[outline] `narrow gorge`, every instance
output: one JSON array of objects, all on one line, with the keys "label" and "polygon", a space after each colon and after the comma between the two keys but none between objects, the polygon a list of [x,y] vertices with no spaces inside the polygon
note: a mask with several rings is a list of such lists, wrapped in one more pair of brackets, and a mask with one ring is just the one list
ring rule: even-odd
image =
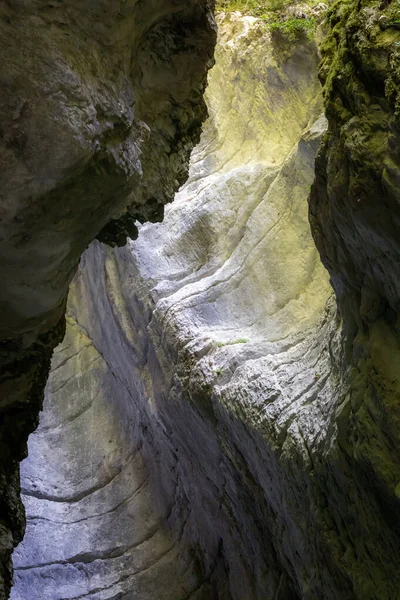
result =
[{"label": "narrow gorge", "polygon": [[[400,9],[395,1],[341,0],[331,4],[281,2],[270,22],[254,2],[222,2],[213,21],[211,2],[117,2],[81,3],[44,2],[28,0],[6,8],[2,26],[13,26],[16,12],[33,37],[46,23],[42,58],[51,47],[54,63],[47,69],[49,106],[61,113],[39,134],[38,123],[49,108],[39,103],[37,91],[13,109],[15,138],[1,138],[19,162],[10,179],[11,193],[33,194],[13,206],[1,257],[5,287],[4,324],[0,486],[1,600],[295,600],[400,600],[400,373],[399,366],[400,255]],[[35,429],[52,348],[56,343],[37,429],[31,434],[18,481],[18,462],[24,455],[28,434]],[[84,70],[69,39],[70,22],[81,53],[89,53]],[[34,155],[33,149],[51,141],[47,155]],[[26,531],[23,539],[24,520],[19,491],[26,511]],[[13,546],[13,587],[9,559]],[[53,72],[56,63],[66,82]]]}]

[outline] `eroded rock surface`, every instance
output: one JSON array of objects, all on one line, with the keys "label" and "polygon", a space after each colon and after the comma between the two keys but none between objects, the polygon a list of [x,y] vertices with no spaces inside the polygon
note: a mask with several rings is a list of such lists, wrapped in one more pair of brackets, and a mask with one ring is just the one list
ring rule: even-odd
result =
[{"label": "eroded rock surface", "polygon": [[[32,437],[30,456],[23,466],[29,521],[27,540],[17,549],[15,600],[31,597],[64,600],[68,598],[163,598],[170,589],[174,600],[213,598],[227,600],[398,600],[399,594],[397,338],[394,281],[387,293],[381,279],[373,284],[386,301],[371,304],[359,285],[362,278],[370,288],[375,268],[381,274],[391,255],[386,244],[379,255],[375,242],[389,211],[396,223],[394,198],[382,183],[382,211],[346,207],[352,182],[365,177],[365,200],[371,208],[378,172],[386,182],[389,171],[372,171],[374,145],[368,148],[369,135],[386,144],[396,135],[396,109],[388,82],[386,99],[377,73],[396,49],[398,29],[388,26],[387,2],[380,21],[371,3],[339,3],[332,13],[324,67],[329,130],[317,162],[317,180],[311,195],[311,221],[317,245],[330,271],[339,302],[339,318],[325,271],[321,265],[308,227],[307,198],[313,178],[314,160],[326,123],[321,119],[316,46],[306,38],[294,45],[279,36],[272,39],[256,21],[231,15],[220,26],[220,41],[208,95],[211,116],[192,160],[190,180],[166,212],[165,223],[141,226],[139,240],[115,251],[95,242],[86,253],[70,292],[68,337],[58,350],[49,386],[42,428]],[[145,546],[137,545],[150,531],[153,522],[159,536]],[[160,559],[166,544],[172,544],[174,560]],[[369,116],[387,114],[367,133]],[[128,505],[143,475],[149,481]],[[152,507],[149,516],[138,518],[144,504]],[[362,117],[358,127],[352,128],[351,113]],[[103,484],[112,485],[106,499],[101,498]],[[332,45],[338,44],[337,62],[331,60]],[[371,54],[373,34],[379,53]],[[370,256],[369,269],[358,256]],[[396,241],[386,230],[385,244]],[[79,510],[86,522],[79,529]]]},{"label": "eroded rock surface", "polygon": [[37,423],[53,347],[62,340],[67,290],[83,251],[96,236],[114,245],[124,243],[127,234],[135,235],[135,219],[160,220],[164,206],[186,178],[189,155],[207,112],[202,98],[208,69],[211,65],[215,36],[211,0],[92,1],[88,0],[19,0],[0,3],[0,187],[0,310],[0,415],[0,598],[6,598],[11,578],[10,553],[23,534],[24,517],[19,498],[19,461],[26,453],[26,439]]},{"label": "eroded rock surface", "polygon": [[[167,210],[164,223],[142,227],[138,241],[114,251],[94,243],[85,254],[70,292],[67,338],[57,351],[49,384],[42,427],[31,437],[29,458],[23,465],[23,482],[29,518],[27,536],[15,554],[16,583],[12,599],[21,600],[29,589],[32,598],[128,598],[197,598],[285,600],[300,598],[350,598],[345,575],[336,560],[338,537],[330,507],[333,500],[315,473],[328,478],[324,457],[334,443],[334,418],[338,400],[338,377],[330,359],[340,348],[335,312],[329,300],[331,290],[309,230],[306,199],[314,176],[314,160],[325,125],[317,73],[318,56],[315,44],[306,38],[294,45],[283,38],[272,40],[262,24],[233,14],[221,23],[216,65],[212,72],[207,100],[211,115],[192,160],[190,180]],[[339,495],[342,484],[332,477],[330,484]],[[154,531],[158,533],[146,544],[137,543]],[[340,459],[334,456],[331,468],[339,470]],[[148,483],[134,494],[144,477]]]},{"label": "eroded rock surface", "polygon": [[400,177],[400,119],[400,39],[398,2],[358,2],[347,2],[335,4],[330,15],[330,33],[323,47],[324,55],[320,74],[325,86],[325,101],[330,130],[316,162],[316,180],[310,199],[310,219],[315,241],[323,261],[330,273],[344,325],[346,356],[352,368],[349,374],[349,391],[341,407],[339,421],[340,445],[349,468],[368,491],[380,515],[379,526],[364,507],[356,522],[347,525],[351,535],[358,538],[353,560],[360,562],[375,554],[375,561],[368,560],[364,576],[369,585],[365,590],[365,598],[398,598],[400,586],[396,565],[400,557],[400,390],[399,367],[400,356],[399,335]]},{"label": "eroded rock surface", "polygon": [[145,414],[138,412],[135,400],[138,392],[130,362],[132,358],[117,342],[113,352],[123,351],[119,365],[127,375],[118,372],[108,363],[109,357],[98,350],[86,333],[73,318],[68,317],[67,336],[55,354],[51,379],[47,388],[45,411],[39,430],[30,440],[29,461],[23,468],[24,500],[29,517],[27,532],[17,556],[16,585],[11,598],[38,600],[89,598],[98,600],[128,598],[177,600],[187,598],[208,598],[207,577],[217,566],[218,553],[206,572],[193,547],[198,527],[187,500],[180,502],[181,494],[173,448],[168,448],[163,442],[163,432],[146,432],[148,425]]}]

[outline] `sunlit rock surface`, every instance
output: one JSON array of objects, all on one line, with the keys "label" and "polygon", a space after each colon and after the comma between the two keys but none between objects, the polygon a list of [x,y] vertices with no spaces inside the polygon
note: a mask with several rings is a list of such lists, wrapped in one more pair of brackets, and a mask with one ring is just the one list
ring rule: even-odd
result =
[{"label": "sunlit rock surface", "polygon": [[[56,354],[41,428],[32,438],[22,476],[29,518],[27,537],[16,553],[17,573],[13,599],[122,598],[150,598],[309,599],[397,598],[396,532],[366,473],[348,462],[346,369],[328,282],[309,234],[306,199],[313,177],[313,161],[324,128],[316,72],[317,57],[314,45],[305,40],[292,48],[282,39],[271,40],[254,21],[230,16],[223,24],[208,97],[211,115],[192,161],[191,179],[168,210],[164,224],[141,227],[140,240],[114,252],[94,243],[85,256],[70,293],[68,335]],[[380,434],[371,430],[371,445]]]},{"label": "sunlit rock surface", "polygon": [[96,236],[114,246],[125,242],[127,234],[135,237],[135,219],[160,221],[164,207],[187,177],[189,154],[199,139],[202,121],[206,118],[206,108],[202,97],[212,59],[216,34],[212,0],[126,0],[119,2],[112,0],[9,0],[0,3],[0,430],[0,599],[7,597],[12,577],[11,552],[23,535],[25,520],[19,493],[19,461],[26,456],[27,435],[37,426],[53,348],[64,339],[64,317],[68,288],[83,252]]},{"label": "sunlit rock surface", "polygon": [[309,232],[306,200],[313,178],[314,158],[325,126],[317,77],[318,54],[314,43],[304,39],[291,46],[285,39],[272,39],[254,19],[230,15],[221,22],[216,65],[211,74],[207,100],[211,115],[192,160],[190,180],[167,210],[164,224],[142,226],[138,241],[114,251],[95,242],[85,254],[70,291],[66,341],[56,350],[40,428],[30,439],[29,458],[23,463],[23,485],[28,516],[27,536],[14,555],[16,574],[12,600],[54,600],[79,599],[183,599],[288,600],[303,597],[336,598],[342,582],[330,554],[329,527],[321,512],[330,505],[323,486],[314,482],[314,473],[334,439],[337,375],[332,371],[331,354],[339,348],[328,281]]},{"label": "sunlit rock surface", "polygon": [[[366,158],[377,164],[372,153],[357,162],[351,159],[364,149],[357,132],[365,134],[366,114],[381,115],[365,89],[388,115],[373,121],[372,132],[379,142],[390,121],[390,140],[396,134],[394,105],[395,69],[384,100],[379,75],[389,47],[396,53],[398,29],[369,8],[355,11],[353,3],[342,3],[339,12],[331,14],[332,44],[339,46],[340,61],[324,62],[325,78],[337,68],[327,99],[330,129],[317,162],[317,181],[311,196],[311,222],[320,253],[331,271],[345,325],[344,340],[327,279],[312,242],[307,221],[307,198],[313,178],[313,162],[324,127],[316,73],[316,47],[306,39],[293,46],[279,36],[272,41],[254,21],[231,16],[222,23],[215,67],[207,99],[211,115],[192,160],[190,180],[168,210],[164,224],[142,226],[138,241],[114,252],[96,243],[86,252],[70,292],[67,337],[56,353],[41,428],[30,441],[30,455],[23,467],[23,482],[29,518],[28,535],[16,552],[17,573],[13,600],[119,599],[318,600],[399,600],[398,438],[397,341],[395,330],[394,282],[389,291],[376,279],[374,286],[386,300],[381,305],[358,286],[364,268],[359,261],[353,288],[351,272],[361,252],[372,255],[365,268],[365,288],[373,279],[369,266],[389,265],[390,252],[372,253],[389,206],[394,217],[395,163],[386,164],[380,211],[369,212],[376,178]],[[363,172],[367,186],[353,209],[346,192]],[[383,43],[378,55],[362,54],[372,33]],[[356,49],[369,66],[364,73],[349,62]],[[360,85],[365,91],[344,109],[342,105]],[[350,106],[363,125],[359,131],[349,114]],[[368,236],[360,251],[355,249],[362,231]],[[345,120],[340,129],[337,110]]]}]

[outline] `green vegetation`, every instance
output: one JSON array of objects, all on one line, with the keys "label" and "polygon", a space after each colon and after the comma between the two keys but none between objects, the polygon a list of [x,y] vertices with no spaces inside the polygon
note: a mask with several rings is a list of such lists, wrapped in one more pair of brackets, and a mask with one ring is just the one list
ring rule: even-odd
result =
[{"label": "green vegetation", "polygon": [[[315,31],[318,20],[316,13],[313,13],[313,7],[320,3],[319,0],[307,0],[300,4],[295,0],[217,0],[217,10],[223,10],[228,12],[239,11],[246,15],[257,17],[262,20],[271,31],[279,31],[291,41],[295,40],[301,35],[307,34],[311,38]],[[320,10],[317,16],[321,16]],[[298,9],[296,12],[296,5],[298,5]]]},{"label": "green vegetation", "polygon": [[283,33],[287,35],[290,40],[294,40],[303,32],[304,32],[310,35],[314,33],[316,25],[316,19],[312,17],[308,19],[303,19],[295,18],[287,20],[281,21],[275,21],[270,24],[270,30],[279,30]]},{"label": "green vegetation", "polygon": [[218,348],[219,347],[223,347],[228,345],[243,344],[248,342],[248,339],[244,338],[236,338],[238,339],[228,341],[226,342],[219,342],[216,344]]},{"label": "green vegetation", "polygon": [[217,10],[234,11],[239,11],[245,14],[261,18],[267,17],[269,12],[273,12],[282,10],[287,6],[293,3],[293,0],[220,0],[217,4]]}]

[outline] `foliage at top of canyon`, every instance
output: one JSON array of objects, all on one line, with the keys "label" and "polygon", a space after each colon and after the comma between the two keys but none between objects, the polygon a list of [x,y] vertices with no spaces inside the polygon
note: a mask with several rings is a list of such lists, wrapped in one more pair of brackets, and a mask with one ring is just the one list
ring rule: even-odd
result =
[{"label": "foliage at top of canyon", "polygon": [[255,17],[264,22],[268,29],[282,33],[286,37],[293,41],[305,34],[312,38],[316,30],[317,26],[323,18],[327,10],[328,5],[331,0],[327,0],[327,3],[316,0],[306,0],[302,2],[296,2],[296,0],[220,0],[217,3],[217,10],[231,12],[238,11],[245,15]]}]

